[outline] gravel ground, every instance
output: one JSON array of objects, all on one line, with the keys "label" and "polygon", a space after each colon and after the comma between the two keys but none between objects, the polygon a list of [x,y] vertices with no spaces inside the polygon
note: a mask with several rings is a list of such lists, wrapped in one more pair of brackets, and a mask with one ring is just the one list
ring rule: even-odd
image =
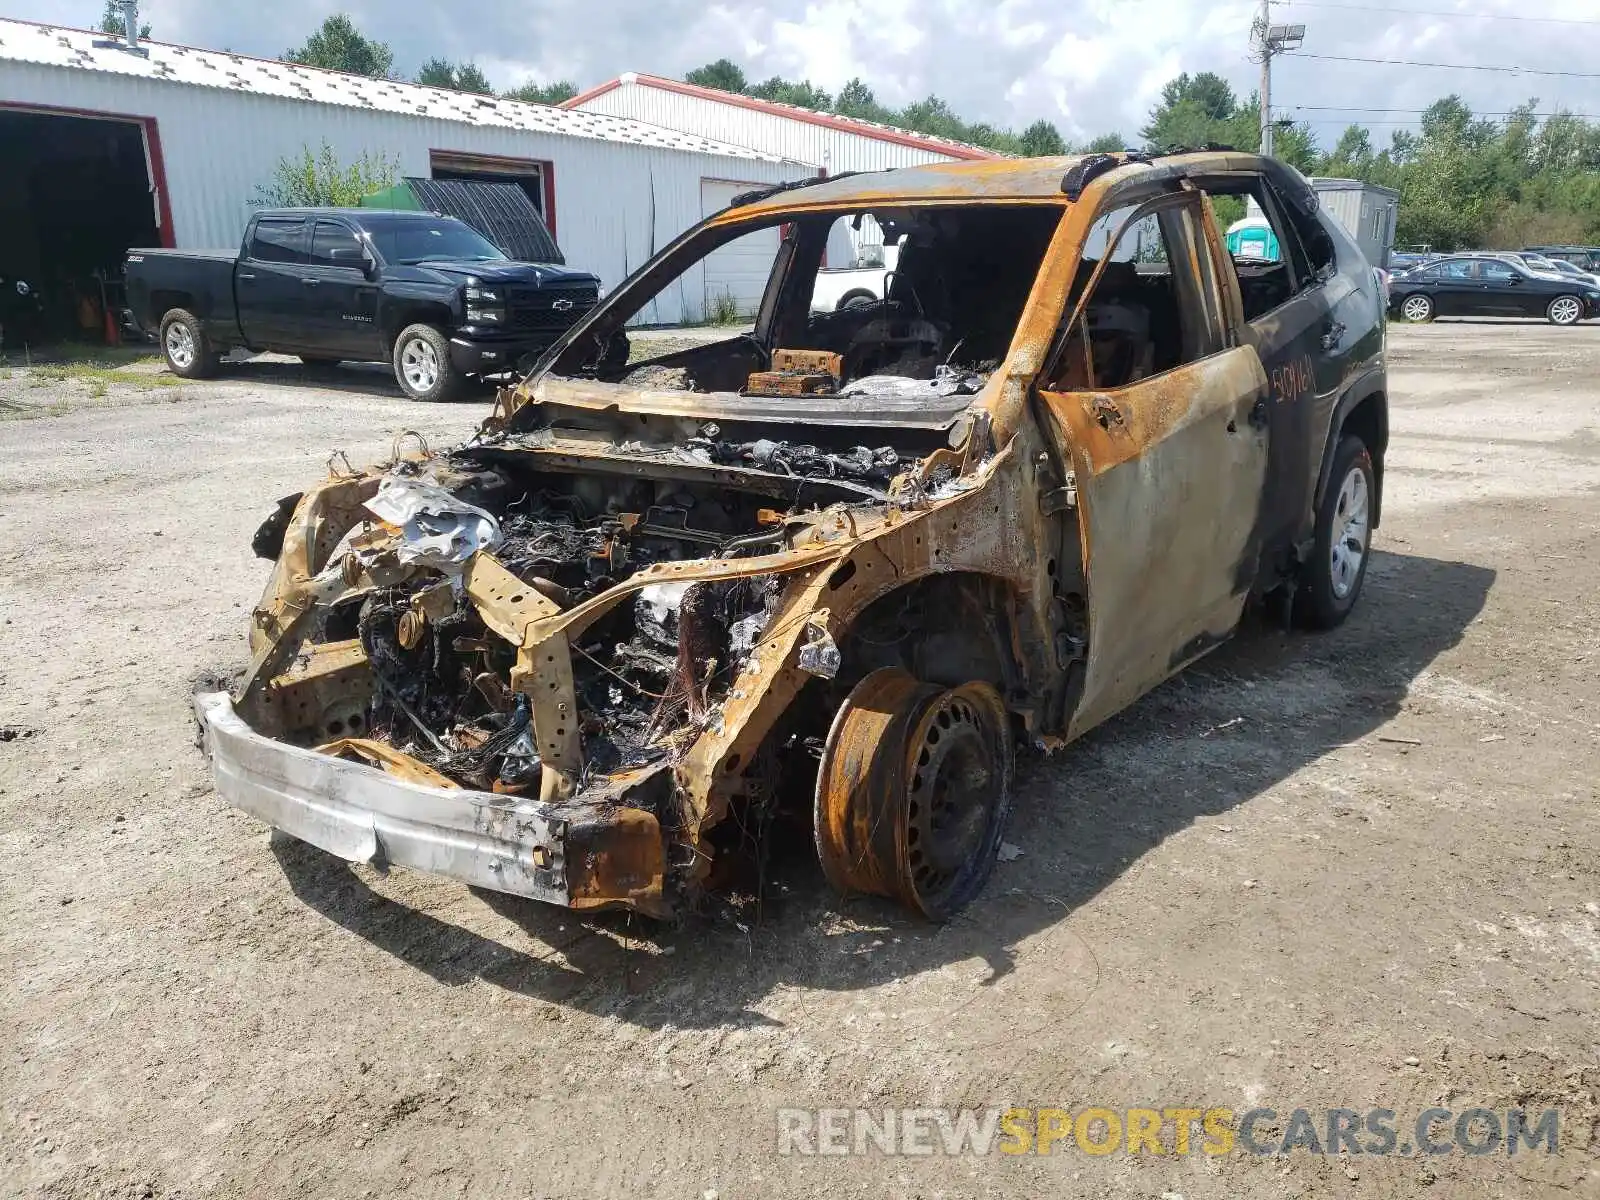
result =
[{"label": "gravel ground", "polygon": [[[218,801],[193,742],[190,690],[244,663],[246,618],[267,574],[248,537],[276,499],[314,480],[333,451],[371,461],[412,428],[437,446],[465,436],[487,405],[413,406],[376,369],[317,373],[256,361],[204,386],[137,380],[0,371],[0,1119],[0,1194],[58,1197],[652,1196],[1183,1196],[1600,1196],[1600,670],[1600,327],[1440,323],[1393,331],[1393,437],[1385,515],[1363,605],[1341,631],[1312,638],[1259,625],[1060,756],[1025,761],[1008,839],[1022,850],[961,919],[934,929],[872,902],[835,903],[803,848],[781,860],[774,895],[753,928],[710,916],[671,930],[601,921],[408,873],[356,869],[268,831]],[[1419,1155],[1085,1154],[1066,1141],[1050,1156],[780,1157],[774,1115],[781,1106],[1271,1106],[1274,1110],[1389,1107],[1403,1123],[1426,1107],[1559,1109],[1561,1153]]]}]

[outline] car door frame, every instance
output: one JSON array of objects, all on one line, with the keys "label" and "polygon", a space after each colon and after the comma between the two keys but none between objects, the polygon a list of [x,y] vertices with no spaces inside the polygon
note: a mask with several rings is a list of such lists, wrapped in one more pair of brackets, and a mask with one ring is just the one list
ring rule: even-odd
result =
[{"label": "car door frame", "polygon": [[[368,242],[351,222],[332,214],[316,214],[308,220],[306,258],[302,286],[307,295],[306,349],[356,361],[378,361],[384,357],[378,319],[379,285],[373,277],[376,260]],[[342,267],[315,262],[317,228],[325,223],[344,230],[368,255],[368,268]]]},{"label": "car door frame", "polygon": [[[1477,260],[1473,266],[1479,294],[1483,297],[1483,311],[1489,315],[1518,317],[1532,315],[1529,304],[1537,301],[1537,290],[1528,286],[1536,278],[1532,273],[1504,259],[1486,257]],[[1494,268],[1501,268],[1516,284],[1491,278],[1489,272]]]},{"label": "car door frame", "polygon": [[[1263,498],[1263,568],[1270,573],[1287,578],[1293,571],[1297,549],[1312,521],[1317,482],[1327,431],[1345,379],[1343,358],[1351,348],[1335,318],[1337,304],[1348,290],[1335,263],[1331,273],[1316,269],[1306,236],[1287,199],[1264,172],[1248,170],[1196,172],[1190,180],[1210,196],[1220,188],[1243,185],[1258,193],[1257,202],[1278,241],[1282,260],[1289,271],[1293,293],[1276,306],[1243,322],[1243,336],[1251,340],[1269,377],[1271,441],[1267,488]],[[1235,270],[1229,255],[1228,272]]]},{"label": "car door frame", "polygon": [[[1072,494],[1076,519],[1062,529],[1083,565],[1087,637],[1076,692],[1064,731],[1069,739],[1099,723],[1232,634],[1258,572],[1260,522],[1270,437],[1263,411],[1269,384],[1258,353],[1240,337],[1241,311],[1236,279],[1222,261],[1225,249],[1206,198],[1180,178],[1151,198],[1132,201],[1102,192],[1085,231],[1110,212],[1131,207],[1076,301],[1063,292],[1052,342],[1032,387],[1045,439]],[[1047,385],[1115,247],[1133,222],[1168,208],[1186,208],[1196,218],[1197,252],[1209,256],[1218,348],[1210,354],[1120,388],[1058,391]],[[1063,278],[1075,279],[1083,260],[1082,242],[1072,248]]]},{"label": "car door frame", "polygon": [[[300,280],[309,251],[308,219],[306,214],[265,213],[256,218],[247,229],[240,259],[235,268],[235,301],[242,333],[251,349],[289,349],[297,346],[297,332],[290,317],[299,311],[302,287]],[[286,261],[256,258],[254,249],[260,225],[267,223],[298,223],[301,241],[296,260]]]},{"label": "car door frame", "polygon": [[[1456,316],[1475,315],[1477,297],[1475,268],[1473,259],[1459,256],[1442,259],[1431,265],[1436,272],[1433,296],[1436,316]],[[1447,269],[1455,264],[1462,264],[1468,273],[1463,277],[1452,276]]]}]

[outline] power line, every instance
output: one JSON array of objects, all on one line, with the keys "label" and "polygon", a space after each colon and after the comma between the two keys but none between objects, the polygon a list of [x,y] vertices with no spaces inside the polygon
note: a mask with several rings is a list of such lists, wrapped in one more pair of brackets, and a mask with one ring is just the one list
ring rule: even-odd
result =
[{"label": "power line", "polygon": [[[1427,113],[1430,109],[1390,108],[1371,107],[1362,108],[1335,106],[1298,106],[1286,106],[1296,112],[1398,113],[1419,114]],[[1587,119],[1600,119],[1600,114],[1590,114],[1559,110],[1548,112],[1530,112],[1525,114],[1522,110],[1494,111],[1481,111],[1473,110],[1472,117],[1506,117],[1526,115],[1537,118],[1547,118],[1559,116],[1569,116]],[[1308,118],[1308,120],[1343,120],[1343,118]]]},{"label": "power line", "polygon": [[1588,79],[1600,79],[1600,73],[1545,69],[1517,66],[1442,63],[1434,62],[1320,54],[1301,51],[1284,52],[1289,56],[1321,60],[1384,65],[1403,65],[1411,67],[1469,70],[1510,74],[1521,74]]},{"label": "power line", "polygon": [[1580,18],[1561,18],[1482,13],[1472,13],[1438,10],[1399,9],[1387,6],[1335,3],[1324,0],[1270,0],[1279,7],[1308,7],[1355,11],[1383,12],[1395,16],[1433,16],[1466,19],[1504,20],[1521,22],[1550,23],[1594,26],[1600,24],[1600,20],[1588,20]]}]

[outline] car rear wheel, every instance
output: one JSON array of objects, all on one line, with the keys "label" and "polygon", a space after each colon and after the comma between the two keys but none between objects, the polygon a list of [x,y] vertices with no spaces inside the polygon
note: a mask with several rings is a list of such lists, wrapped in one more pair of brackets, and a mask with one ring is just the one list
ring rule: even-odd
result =
[{"label": "car rear wheel", "polygon": [[973,682],[949,689],[920,681],[899,667],[876,670],[856,685],[835,716],[819,767],[814,812],[816,846],[826,877],[839,892],[884,895],[931,919],[945,921],[976,897],[992,873],[1010,800],[1013,754],[1008,716],[1000,694],[987,682]]},{"label": "car rear wheel", "polygon": [[1400,313],[1406,321],[1414,323],[1426,323],[1432,320],[1435,314],[1435,307],[1430,297],[1418,294],[1405,297],[1400,306]]},{"label": "car rear wheel", "polygon": [[220,362],[220,356],[211,344],[198,318],[186,310],[174,309],[165,314],[160,327],[160,340],[169,369],[177,376],[187,379],[202,379],[215,374]]},{"label": "car rear wheel", "polygon": [[396,340],[393,357],[395,376],[404,393],[413,400],[434,402],[452,399],[460,392],[464,378],[455,368],[450,358],[448,341],[440,331],[430,326],[417,324],[406,328]]},{"label": "car rear wheel", "polygon": [[1302,624],[1315,629],[1330,630],[1343,622],[1354,607],[1362,589],[1370,555],[1373,507],[1376,496],[1375,471],[1366,445],[1358,436],[1344,435],[1337,446],[1328,485],[1318,512],[1311,561],[1307,564],[1296,605]]},{"label": "car rear wheel", "polygon": [[1578,298],[1570,295],[1557,297],[1551,301],[1547,309],[1547,319],[1554,325],[1566,326],[1575,324],[1581,320],[1584,314],[1584,303]]}]

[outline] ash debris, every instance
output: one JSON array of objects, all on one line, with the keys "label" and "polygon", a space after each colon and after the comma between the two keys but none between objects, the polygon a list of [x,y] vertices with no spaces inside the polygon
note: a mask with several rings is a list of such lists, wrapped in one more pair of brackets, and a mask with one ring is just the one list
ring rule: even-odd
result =
[{"label": "ash debris", "polygon": [[722,466],[744,466],[802,478],[842,479],[885,486],[899,472],[901,458],[894,448],[858,446],[842,452],[828,452],[815,445],[761,439],[749,442],[722,441],[708,435],[688,439],[690,453],[702,461]]}]

